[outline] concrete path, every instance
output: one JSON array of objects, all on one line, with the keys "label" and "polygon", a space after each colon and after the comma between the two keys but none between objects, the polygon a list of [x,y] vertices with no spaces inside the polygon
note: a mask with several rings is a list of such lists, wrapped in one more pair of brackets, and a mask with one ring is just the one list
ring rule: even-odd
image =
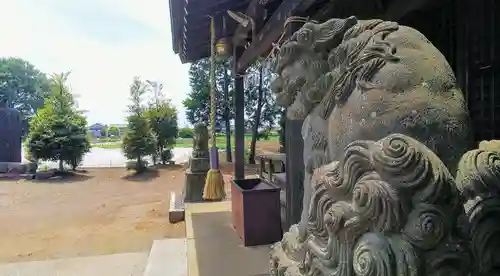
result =
[{"label": "concrete path", "polygon": [[143,276],[144,271],[148,260],[148,252],[140,252],[138,253],[130,253],[107,255],[54,260],[30,262],[12,263],[0,265],[0,275],[5,276]]},{"label": "concrete path", "polygon": [[[124,167],[127,160],[122,153],[121,149],[106,149],[95,147],[91,149],[91,150],[84,158],[80,167],[85,168],[108,167]],[[187,162],[192,151],[192,148],[173,148],[173,161],[178,164]],[[46,166],[50,168],[57,168],[58,166],[57,162],[41,162],[40,166]],[[24,158],[24,149],[23,151],[23,160]]]},{"label": "concrete path", "polygon": [[186,203],[186,217],[185,221],[186,225],[188,268],[188,276],[247,276],[268,275],[269,267],[269,246],[264,246],[244,247],[232,224],[231,207],[231,201],[222,201],[224,202],[202,203]]}]

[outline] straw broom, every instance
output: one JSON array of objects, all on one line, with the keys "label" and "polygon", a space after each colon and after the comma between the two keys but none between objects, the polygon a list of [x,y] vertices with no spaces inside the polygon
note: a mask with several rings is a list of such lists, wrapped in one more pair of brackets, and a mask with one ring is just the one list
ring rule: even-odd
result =
[{"label": "straw broom", "polygon": [[210,75],[211,92],[210,97],[210,122],[212,134],[212,141],[210,153],[210,160],[211,168],[207,175],[203,195],[203,200],[215,201],[222,200],[226,197],[223,177],[219,169],[218,150],[216,144],[215,117],[216,86],[215,73],[215,39],[214,18],[211,16],[210,29],[211,38]]}]

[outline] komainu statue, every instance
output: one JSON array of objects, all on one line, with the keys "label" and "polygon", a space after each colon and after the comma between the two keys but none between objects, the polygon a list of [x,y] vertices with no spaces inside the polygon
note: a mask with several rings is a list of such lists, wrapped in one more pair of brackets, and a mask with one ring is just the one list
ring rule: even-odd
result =
[{"label": "komainu statue", "polygon": [[[303,127],[305,173],[302,217],[271,250],[271,274],[279,276],[351,276],[355,275],[392,276],[500,275],[495,272],[500,254],[490,254],[492,247],[500,248],[497,242],[490,246],[492,239],[484,240],[483,234],[489,231],[473,225],[483,225],[482,219],[465,207],[467,201],[476,201],[479,193],[484,198],[498,187],[499,170],[481,170],[468,151],[473,147],[471,126],[463,95],[457,85],[453,71],[442,54],[418,30],[381,20],[361,20],[351,17],[346,19],[332,19],[321,24],[307,23],[282,45],[276,60],[276,71],[279,75],[272,85],[279,104],[287,107],[287,118],[304,120]],[[483,184],[488,180],[493,181],[495,185]],[[490,159],[481,162],[498,162]]]},{"label": "komainu statue", "polygon": [[209,137],[208,130],[207,126],[203,123],[199,123],[194,126],[193,148],[193,157],[198,158],[204,157],[208,157],[208,143]]}]

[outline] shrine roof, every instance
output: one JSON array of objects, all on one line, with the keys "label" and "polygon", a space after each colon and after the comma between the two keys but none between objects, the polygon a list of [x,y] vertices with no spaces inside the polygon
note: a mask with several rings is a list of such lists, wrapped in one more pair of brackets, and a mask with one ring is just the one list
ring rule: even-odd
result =
[{"label": "shrine roof", "polygon": [[[210,22],[209,15],[223,14],[228,10],[243,12],[244,13],[251,0],[169,0],[171,22],[172,44],[174,52],[179,55],[182,62],[185,63],[192,62],[209,56],[210,52]],[[232,36],[238,26],[234,20],[228,20],[227,29],[227,33]]]}]

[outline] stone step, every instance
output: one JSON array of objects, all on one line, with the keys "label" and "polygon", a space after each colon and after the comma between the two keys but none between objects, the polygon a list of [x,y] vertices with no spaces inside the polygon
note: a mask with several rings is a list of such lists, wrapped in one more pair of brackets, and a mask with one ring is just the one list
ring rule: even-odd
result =
[{"label": "stone step", "polygon": [[144,276],[188,276],[187,259],[187,239],[164,239],[162,240],[155,240],[151,249],[145,271]]},{"label": "stone step", "polygon": [[59,259],[42,261],[11,263],[0,265],[0,275],[5,276],[56,276],[58,275],[73,276],[142,276],[148,260],[148,252],[139,252],[137,253],[127,253],[75,258]]}]

